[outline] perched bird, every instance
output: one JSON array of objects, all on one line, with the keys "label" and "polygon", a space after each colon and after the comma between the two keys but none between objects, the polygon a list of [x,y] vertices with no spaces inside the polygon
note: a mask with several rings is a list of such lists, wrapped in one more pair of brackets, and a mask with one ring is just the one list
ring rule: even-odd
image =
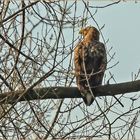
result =
[{"label": "perched bird", "polygon": [[75,71],[76,81],[78,89],[79,89],[84,101],[87,106],[90,106],[94,100],[94,96],[96,96],[92,89],[92,88],[102,84],[102,82],[105,70],[106,70],[107,60],[106,52],[104,44],[99,41],[99,32],[95,27],[89,26],[88,27],[81,29],[79,33],[83,36],[83,40],[78,43],[74,50],[74,59]]}]

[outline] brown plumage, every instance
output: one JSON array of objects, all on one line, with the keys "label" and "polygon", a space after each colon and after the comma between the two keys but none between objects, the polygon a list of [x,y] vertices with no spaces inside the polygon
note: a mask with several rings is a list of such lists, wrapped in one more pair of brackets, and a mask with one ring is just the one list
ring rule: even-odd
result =
[{"label": "brown plumage", "polygon": [[83,40],[79,42],[74,51],[74,58],[75,70],[76,80],[77,86],[80,91],[84,101],[87,106],[91,105],[94,100],[94,96],[97,96],[92,92],[92,88],[94,87],[102,84],[102,81],[106,67],[107,63],[107,60],[105,47],[103,43],[99,42],[99,31],[94,27],[93,27],[90,26],[83,29],[81,29],[79,33],[83,35]]}]

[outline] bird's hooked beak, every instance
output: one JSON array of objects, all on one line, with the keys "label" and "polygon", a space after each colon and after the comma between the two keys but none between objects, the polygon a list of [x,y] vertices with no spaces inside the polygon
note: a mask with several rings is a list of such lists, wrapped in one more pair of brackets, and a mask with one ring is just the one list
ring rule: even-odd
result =
[{"label": "bird's hooked beak", "polygon": [[79,32],[79,34],[83,34],[84,29],[82,28]]}]

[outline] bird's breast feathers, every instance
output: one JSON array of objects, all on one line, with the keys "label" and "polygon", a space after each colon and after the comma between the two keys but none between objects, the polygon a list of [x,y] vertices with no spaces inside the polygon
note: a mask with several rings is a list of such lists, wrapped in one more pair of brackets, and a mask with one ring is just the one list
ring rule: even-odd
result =
[{"label": "bird's breast feathers", "polygon": [[88,43],[84,44],[83,42],[82,47],[82,49],[83,55],[81,56],[86,58],[87,57],[95,58],[93,57],[98,57],[99,58],[104,56],[105,51],[104,44],[100,42],[94,41],[92,42],[91,42],[87,44]]}]

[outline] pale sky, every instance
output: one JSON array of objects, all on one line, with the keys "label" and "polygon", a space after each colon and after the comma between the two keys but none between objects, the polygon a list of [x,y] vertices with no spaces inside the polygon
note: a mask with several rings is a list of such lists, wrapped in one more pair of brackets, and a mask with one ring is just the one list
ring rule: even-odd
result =
[{"label": "pale sky", "polygon": [[[103,33],[106,39],[109,38],[109,42],[108,46],[110,47],[113,46],[113,51],[116,52],[115,60],[120,62],[117,66],[112,69],[112,71],[118,83],[119,82],[128,81],[132,79],[131,74],[132,72],[137,73],[140,68],[140,19],[140,3],[130,2],[122,2],[116,5],[101,9],[99,9],[95,17],[99,25],[101,26],[105,23],[105,26],[103,30]],[[102,3],[96,2],[97,6],[98,5]],[[102,4],[103,6],[103,1]]]}]

